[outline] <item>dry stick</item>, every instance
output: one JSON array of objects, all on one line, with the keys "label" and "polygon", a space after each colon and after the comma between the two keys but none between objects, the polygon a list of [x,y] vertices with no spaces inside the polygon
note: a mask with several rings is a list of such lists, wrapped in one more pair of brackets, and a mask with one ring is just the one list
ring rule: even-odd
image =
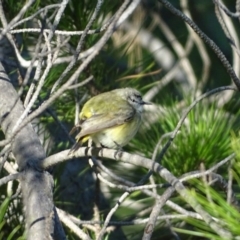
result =
[{"label": "dry stick", "polygon": [[[236,6],[235,4],[236,8],[236,10],[239,14],[240,12],[240,0],[236,0]],[[240,16],[238,16],[239,21],[240,20]]]},{"label": "dry stick", "polygon": [[212,172],[217,170],[217,169],[231,160],[235,157],[235,153],[232,154],[216,164],[214,166],[207,170],[203,172],[195,171],[189,175],[189,173],[187,173],[183,175],[180,177],[180,181],[185,181],[189,180],[193,178],[199,178],[205,175],[208,175],[212,173]]},{"label": "dry stick", "polygon": [[59,209],[56,209],[60,219],[65,225],[66,226],[81,239],[84,240],[92,240],[89,236],[74,223],[66,213],[65,215],[65,212]]},{"label": "dry stick", "polygon": [[87,84],[95,78],[91,75],[91,76],[79,83],[72,85],[69,87],[68,86],[69,91],[71,89],[79,88]]},{"label": "dry stick", "polygon": [[14,173],[16,174],[12,174],[7,176],[0,179],[0,186],[1,186],[9,182],[10,181],[12,181],[20,178],[21,177],[21,173]]},{"label": "dry stick", "polygon": [[[113,215],[117,210],[120,206],[123,201],[129,196],[132,191],[127,187],[125,188],[126,192],[124,192],[118,200],[114,207],[111,210],[106,217],[103,227],[101,231],[98,239],[100,240],[105,232],[109,224],[110,220]],[[129,182],[125,184],[136,187],[134,186],[142,185],[145,180],[151,176],[152,172],[151,170],[150,170],[146,177],[143,178],[136,184]],[[150,196],[152,196],[156,198],[160,197],[154,192],[146,190],[141,190],[145,193]],[[117,186],[105,180],[105,184],[106,183],[112,187]],[[102,168],[105,168],[103,165],[102,167],[100,162],[99,164],[96,160],[95,163],[96,165]],[[104,177],[103,179],[100,174],[98,176],[100,180],[104,181]],[[125,186],[122,186],[122,188],[123,190]],[[124,179],[118,179],[122,181]],[[113,176],[113,174],[110,175]],[[104,169],[106,170],[108,169]],[[162,138],[161,139],[162,141]]]},{"label": "dry stick", "polygon": [[200,28],[190,19],[166,0],[158,0],[175,15],[179,17],[189,25],[199,36],[214,52],[220,60],[227,71],[230,77],[231,77],[240,92],[240,81],[229,62],[218,46],[216,45],[214,41],[209,38],[206,34],[202,32]]},{"label": "dry stick", "polygon": [[[24,105],[25,109],[29,105],[33,98],[36,92],[35,88],[36,88],[37,83],[39,82],[40,76],[43,66],[43,57],[40,57],[38,56],[41,50],[42,46],[43,33],[42,32],[39,36],[38,40],[33,57],[31,61],[31,65],[28,67],[27,72],[23,81],[22,92],[24,88],[25,90],[25,85],[29,80],[35,62],[37,63],[35,67],[36,67],[36,70],[34,72],[34,76],[24,101]],[[18,56],[18,60],[23,67],[21,60]],[[41,27],[41,24],[39,20],[38,23]],[[34,89],[35,91],[35,93],[34,94]]]},{"label": "dry stick", "polygon": [[44,84],[48,74],[49,74],[50,70],[51,70],[52,66],[51,56],[49,54],[48,56],[47,65],[44,71],[44,72],[38,82],[38,84],[35,90],[35,91],[31,97],[31,99],[27,105],[26,104],[25,109],[21,116],[19,116],[19,118],[17,122],[16,123],[15,127],[13,129],[14,132],[23,120],[27,116],[30,111],[32,107],[35,103],[37,99],[39,96]]},{"label": "dry stick", "polygon": [[[230,17],[238,17],[239,19],[240,15],[240,13],[238,10],[236,13],[232,13],[221,1],[217,0],[213,0],[213,2],[217,5]],[[236,3],[237,5],[237,0]],[[237,6],[236,9],[237,11]]]},{"label": "dry stick", "polygon": [[[10,30],[8,31],[12,34],[23,33],[31,32],[32,33],[40,33],[42,31],[48,33],[52,30],[47,29],[43,29],[43,30],[39,28],[24,28],[22,29]],[[83,31],[72,31],[56,30],[55,33],[56,35],[73,36],[77,35],[81,35],[85,32]],[[106,22],[108,23],[103,24],[99,29],[91,30],[89,30],[87,34],[90,35],[94,34],[99,33],[107,29],[112,20],[112,18],[111,18]],[[1,27],[0,30],[2,30]]]},{"label": "dry stick", "polygon": [[[28,85],[31,75],[34,65],[34,63],[37,59],[38,53],[40,52],[40,48],[42,43],[42,33],[40,33],[38,38],[37,43],[35,46],[35,49],[33,57],[30,62],[30,64],[26,71],[24,79],[18,92],[18,95],[21,96],[24,91],[25,87]],[[24,100],[24,107],[25,107],[29,104],[31,96],[32,96],[35,84],[36,83],[31,83],[28,91]],[[20,61],[19,58],[18,61]]]},{"label": "dry stick", "polygon": [[[109,170],[103,165],[99,162],[101,161],[95,161],[94,159],[94,164],[96,164],[98,168],[104,172],[109,176],[115,180],[124,184],[126,185],[117,185],[113,184],[111,185],[108,181],[107,184],[111,187],[116,187],[116,188],[130,192],[136,191],[139,190],[143,193],[153,198],[159,198],[160,196],[147,189],[155,187],[165,188],[170,186],[170,184],[158,184],[155,186],[150,185],[146,185],[138,186],[134,183],[124,179],[116,175]],[[202,219],[200,216],[192,212],[191,213],[182,208],[169,200],[168,200],[166,204],[171,208],[180,213],[181,214],[185,214],[185,215],[193,217],[193,218]],[[195,171],[192,178],[197,177],[199,177],[200,176],[196,174],[196,172]],[[189,177],[190,180],[191,178],[191,176],[187,176]]]},{"label": "dry stick", "polygon": [[[11,30],[8,31],[12,34],[29,32],[34,33],[38,33],[42,31],[48,33],[52,30],[48,29],[43,29],[43,30],[39,28],[28,28],[13,30],[13,28],[17,27],[17,26],[26,22],[32,19],[37,15],[42,12],[51,8],[59,7],[61,5],[59,4],[52,4],[41,9],[37,12],[35,13],[31,16],[20,21],[19,21],[11,26]],[[106,23],[104,23],[101,27],[97,29],[89,30],[87,33],[88,35],[93,34],[99,33],[106,30],[112,21],[114,17],[110,17],[110,19],[108,19]],[[117,24],[117,27],[122,24],[123,21],[131,14],[133,9],[135,9],[135,5],[138,5],[140,1],[140,0],[136,1],[134,1],[128,11],[125,12],[125,15],[120,18]],[[81,35],[85,33],[85,29],[84,31],[69,31],[59,30],[55,30],[55,34],[58,35],[63,35],[70,36],[77,35]],[[1,27],[0,30],[2,30]]]},{"label": "dry stick", "polygon": [[0,157],[0,172],[1,172],[3,167],[7,161],[8,158],[11,151],[11,148],[10,144],[9,144],[5,146],[4,149],[6,151],[3,156]]},{"label": "dry stick", "polygon": [[[163,135],[162,135],[156,146],[152,155],[152,158],[151,158],[154,163],[156,160],[157,155],[157,151],[161,143],[164,138],[169,137],[171,136],[173,132],[169,132],[171,133],[167,133]],[[153,172],[153,171],[150,170],[140,181],[141,185],[145,182],[152,176]]]},{"label": "dry stick", "polygon": [[167,24],[167,23],[163,21],[163,19],[159,16],[157,16],[157,22],[160,28],[164,35],[171,44],[171,46],[179,59],[181,59],[180,63],[182,70],[185,73],[186,77],[187,82],[188,80],[188,85],[191,89],[195,90],[197,85],[197,78],[195,72],[194,74],[193,66],[190,62],[190,59],[188,58],[187,57],[189,53],[187,52],[186,51],[186,50],[178,40]]},{"label": "dry stick", "polygon": [[[103,224],[105,222],[101,221],[87,220],[82,220],[58,208],[57,207],[57,211],[59,211],[63,212],[63,214],[76,224],[78,225],[82,225],[82,226],[87,228],[92,231],[95,231],[95,227],[91,225],[99,224]],[[158,220],[173,219],[181,218],[185,218],[190,217],[203,220],[202,219],[199,215],[192,212],[189,212],[185,210],[180,214],[167,214],[163,216],[158,216]],[[128,221],[113,221],[109,222],[109,225],[113,226],[117,226],[136,225],[143,224],[147,222],[148,220],[148,218],[144,218],[146,219],[136,219]],[[145,215],[146,210],[148,212],[151,207],[150,208],[144,209],[144,210],[139,213]]]},{"label": "dry stick", "polygon": [[[15,127],[14,127],[13,131],[17,128],[30,111],[30,110],[38,97],[48,74],[51,69],[53,63],[51,54],[48,54],[47,59],[47,65],[45,69],[43,74],[38,83],[38,85],[29,103],[28,104],[25,108],[24,112],[19,118],[18,122],[17,122]],[[42,50],[44,52],[46,48],[51,52],[51,49],[50,42],[54,35],[54,31],[55,31],[63,13],[69,0],[63,0],[60,7],[59,8],[55,17],[54,22],[52,27],[52,31],[50,32],[48,36],[45,36],[46,46],[47,47],[44,46]],[[46,35],[47,34],[42,34],[45,35]]]},{"label": "dry stick", "polygon": [[[236,52],[237,56],[238,56],[237,60],[239,60],[240,52],[238,46],[239,48],[239,44],[237,40],[236,42],[237,36],[237,34],[234,28],[233,23],[228,20],[228,18],[226,21],[226,18],[222,13],[218,5],[216,5],[215,8],[215,13],[219,23],[224,33],[225,34],[228,41],[233,50],[233,54]],[[235,56],[236,59],[236,55],[232,55]],[[236,65],[238,65],[237,63]],[[238,72],[237,70],[236,72]]]},{"label": "dry stick", "polygon": [[[219,6],[216,2],[215,5],[215,14],[220,25],[225,35],[232,50],[232,66],[235,72],[239,75],[240,71],[240,51],[239,47],[240,45],[238,36],[236,31],[237,31],[236,27],[234,26],[233,19],[228,17]],[[218,102],[217,107],[221,107],[227,103],[228,103],[231,98],[232,100],[233,94],[232,92],[226,92]]]},{"label": "dry stick", "polygon": [[[237,35],[236,28],[234,27],[232,19],[229,19],[222,11],[218,5],[215,5],[215,13],[219,23],[223,30],[232,49],[232,65],[235,72],[239,74],[240,72],[240,57],[239,40]],[[224,105],[226,103],[232,98],[233,94],[228,92],[229,93],[225,93],[219,101],[218,103],[218,107],[220,107]]]},{"label": "dry stick", "polygon": [[[136,5],[141,1],[139,0],[135,0],[129,5],[128,9],[124,13],[118,20],[115,27],[117,28],[133,11],[136,7]],[[89,30],[86,34],[92,34],[99,33],[106,30],[115,18],[115,15],[109,19],[107,23],[104,24],[101,28],[93,30]],[[17,30],[9,30],[9,32],[13,34],[19,32],[41,32],[41,30],[48,33],[52,30],[48,29],[31,29],[25,28],[27,29]],[[80,35],[84,34],[87,30],[81,31],[73,31],[75,32],[67,31],[61,31],[55,30],[55,35],[60,34],[69,36],[74,35]],[[83,52],[79,54],[77,61],[87,57],[94,52],[96,47],[98,47],[99,46],[95,45],[94,46]],[[54,65],[72,61],[74,57],[70,56],[68,57],[62,57],[57,59],[54,63]],[[19,60],[23,68],[24,67],[29,67],[31,61],[28,61],[24,59],[19,55],[18,56]],[[33,66],[37,67],[37,62],[34,62]],[[2,30],[1,27],[0,30]]]},{"label": "dry stick", "polygon": [[187,108],[183,114],[183,115],[179,121],[175,129],[172,134],[172,135],[167,143],[164,147],[162,151],[159,156],[159,160],[161,160],[163,157],[165,153],[169,147],[176,136],[185,119],[188,114],[197,103],[203,99],[209,96],[222,91],[228,90],[232,90],[236,91],[237,90],[235,87],[231,86],[224,86],[222,87],[216,88],[204,94],[199,97]]},{"label": "dry stick", "polygon": [[[200,214],[207,224],[220,234],[218,235],[231,239],[231,234],[225,230],[209,216],[196,201],[192,196],[179,181],[178,179],[171,174],[168,170],[164,168],[158,163],[154,163],[149,159],[134,154],[130,154],[125,152],[115,152],[117,151],[112,149],[98,148],[94,148],[82,147],[75,153],[75,157],[80,158],[78,157],[94,156],[103,157],[111,159],[116,161],[120,160],[137,166],[141,166],[146,168],[152,170],[157,173],[173,186],[167,190],[163,196],[165,201],[167,201],[171,195],[175,190],[182,196],[185,201],[189,203],[198,214]],[[61,161],[66,161],[72,158],[68,154],[68,150],[56,154],[47,158],[43,162],[43,168],[48,167],[55,164]],[[153,226],[149,225],[148,230],[153,230]]]},{"label": "dry stick", "polygon": [[[61,211],[65,213],[63,214],[68,217],[76,224],[85,226],[93,231],[95,231],[89,226],[97,224],[101,224],[104,222],[102,221],[83,220],[82,220],[70,214],[65,212],[62,210],[58,208],[57,211]],[[114,226],[125,226],[136,225],[145,224],[148,220],[148,218],[144,218],[146,219],[136,219],[128,221],[113,221],[109,222],[109,225]],[[181,219],[189,217],[188,215],[184,214],[167,214],[163,216],[158,216],[158,220],[175,219]]]},{"label": "dry stick", "polygon": [[[103,3],[103,0],[98,0],[96,7],[93,14],[84,31],[77,46],[76,51],[76,52],[73,59],[69,65],[68,67],[70,67],[72,62],[73,64],[78,58],[85,40],[89,31],[99,12]],[[79,109],[79,95],[77,90],[76,88],[74,92],[75,98],[75,123],[78,123]],[[58,86],[62,80],[60,77],[54,84],[53,89],[52,87],[51,93],[55,91],[55,90]],[[66,72],[68,69],[67,67]],[[76,81],[77,83],[77,78]]]},{"label": "dry stick", "polygon": [[[99,175],[101,175],[97,172],[96,167],[94,163],[93,157],[89,157],[88,160],[90,166],[93,170],[97,178],[95,182],[95,189],[96,195],[100,194],[99,193],[99,180],[100,182]],[[93,216],[94,220],[99,221],[100,221],[100,217],[99,210],[97,206],[98,205],[96,201],[98,198],[98,196],[97,196],[96,196],[94,200],[93,212]],[[95,224],[95,226],[93,228],[94,234],[95,232],[95,239],[98,239],[99,234],[101,230],[100,224]],[[88,142],[88,147],[92,147],[93,143],[92,139],[89,139]]]},{"label": "dry stick", "polygon": [[[201,215],[204,220],[214,231],[218,233],[221,237],[231,239],[232,236],[230,232],[224,229],[217,223],[213,220],[209,214],[205,212],[192,195],[188,192],[180,181],[175,177],[166,169],[156,162],[154,163],[149,159],[136,155],[123,152],[116,152],[116,150],[109,149],[105,149],[81,147],[75,154],[75,157],[80,157],[93,156],[104,157],[112,159],[117,161],[118,160],[147,168],[157,173],[168,182],[173,186],[166,191],[163,195],[163,199],[162,204],[169,199],[172,193],[176,190],[181,196],[195,211]],[[68,149],[60,154],[57,154],[51,157],[51,163],[53,163],[53,160],[59,162],[60,157],[62,161],[65,161],[71,157],[67,157]],[[148,230],[148,236],[153,231],[153,225],[148,225],[147,230]],[[48,159],[44,159],[43,165],[49,165]]]},{"label": "dry stick", "polygon": [[[203,42],[196,33],[192,32],[190,27],[186,24],[187,28],[187,29],[195,44],[195,46],[198,50],[198,52],[202,60],[203,67],[202,68],[202,74],[200,80],[200,82],[198,82],[198,89],[201,89],[201,92],[206,83],[208,79],[210,73],[210,69],[211,63],[209,55],[208,55],[206,47]],[[189,1],[187,0],[180,0],[180,3],[184,13],[185,13],[186,16],[191,17],[191,14],[189,10]]]},{"label": "dry stick", "polygon": [[[205,175],[209,174],[213,171],[214,171],[218,168],[224,164],[225,164],[233,158],[235,157],[235,154],[233,154],[228,157],[224,159],[220,162],[204,172],[203,173],[195,172],[192,173],[191,176],[184,174],[180,179],[180,181],[185,181],[194,178],[198,178]],[[67,150],[65,151],[49,157],[44,161],[49,162],[47,165],[50,166],[50,164],[53,164],[58,162],[67,160],[66,156],[67,152]],[[122,155],[122,160],[126,162],[136,164],[134,165],[139,165],[138,160],[134,161],[133,160],[135,159],[136,155],[128,156],[128,158],[125,158],[126,154],[124,153],[123,157]],[[190,212],[176,210],[186,216],[195,218],[199,219],[203,219],[202,218],[195,214]],[[105,149],[104,150],[105,152],[106,150],[108,154],[103,154],[103,156],[111,158],[110,155],[111,152],[115,152],[115,150]],[[79,221],[78,225],[79,224],[92,224],[97,223],[99,222],[89,221]],[[88,148],[84,148],[84,149],[81,148],[82,155],[79,156],[83,156],[88,150]],[[117,225],[116,224],[118,223],[113,222],[109,222],[109,224]],[[127,225],[127,223],[119,223],[117,224],[123,225]],[[140,220],[141,223],[146,223],[146,218],[144,221]],[[148,159],[150,165],[151,167],[152,163],[153,162]],[[100,154],[98,155],[101,155],[101,150],[99,148]],[[145,194],[147,192],[143,190],[142,190]],[[159,220],[159,216],[157,216],[157,220]],[[165,195],[165,198],[170,192]],[[151,195],[153,196],[151,197],[157,197],[155,196]],[[169,200],[168,203],[170,203]],[[68,160],[70,159],[69,157]],[[137,189],[140,190],[142,189]]]},{"label": "dry stick", "polygon": [[154,84],[155,86],[148,90],[144,96],[144,100],[147,101],[151,101],[161,90],[162,89],[168,84],[172,81],[177,74],[179,69],[179,66],[182,60],[181,58],[180,60],[175,63],[171,68],[161,79],[156,81]]},{"label": "dry stick", "polygon": [[[100,233],[99,236],[98,240],[102,239],[103,235],[104,234],[106,230],[108,225],[109,225],[110,220],[113,215],[117,210],[120,206],[123,201],[131,194],[131,192],[127,190],[128,191],[124,192],[118,200],[114,207],[112,208],[106,217],[104,224]],[[142,185],[145,180],[145,178],[142,178],[137,184],[133,184],[133,186]],[[154,195],[157,199],[158,195],[151,191],[150,191],[144,191],[151,194],[148,195]],[[151,170],[150,172],[152,172]]]},{"label": "dry stick", "polygon": [[[204,172],[194,171],[194,172],[182,175],[180,179],[181,182],[189,180],[189,179],[202,177],[202,176],[211,174],[213,170],[214,171],[221,166],[225,164],[235,157],[235,154],[233,154],[228,157],[224,159],[209,169]],[[172,203],[172,202],[168,200],[167,205],[182,214],[177,215],[173,215],[173,218],[168,215],[157,217],[157,220],[171,219],[178,218],[183,218],[190,217],[203,220],[202,219],[198,214],[191,212],[189,212]],[[154,194],[153,193],[149,191],[145,191],[149,186],[129,187],[121,185],[121,186],[117,185],[113,185],[109,187],[115,187],[120,189],[124,189],[126,191],[134,191],[139,190],[148,195],[154,197],[152,198],[157,198],[160,196],[154,196]],[[120,222],[116,221],[110,221],[108,225],[130,225],[141,224],[148,223],[146,222],[150,220],[148,219],[135,219],[137,220]],[[101,224],[105,222],[99,221],[90,221],[80,220],[77,218],[68,214],[71,218],[73,222],[80,225],[87,224],[93,224],[91,225],[97,224]],[[112,176],[112,173],[108,171],[110,170],[104,169],[109,174],[115,179],[119,181],[119,180],[130,186],[134,186],[135,184],[125,180],[121,179],[117,176]],[[102,164],[94,160],[94,164],[98,164],[96,165],[101,168],[105,168]],[[49,157],[50,160],[53,157]],[[110,185],[109,181],[107,184]],[[61,155],[64,156],[64,154]]]},{"label": "dry stick", "polygon": [[230,204],[231,204],[233,195],[233,191],[232,187],[233,183],[233,177],[232,164],[230,164],[230,166],[228,168],[228,178],[227,193],[227,203]]},{"label": "dry stick", "polygon": [[4,28],[1,32],[0,35],[0,40],[2,39],[4,35],[6,35],[13,48],[15,52],[16,57],[21,65],[26,65],[26,63],[27,61],[21,57],[20,53],[17,48],[15,44],[15,42],[12,36],[8,31],[14,23],[18,22],[23,15],[27,10],[34,2],[36,0],[31,0],[27,2],[19,12],[17,16],[9,23],[7,23],[7,22],[3,8],[2,3],[2,1],[0,1],[0,16],[2,24]]},{"label": "dry stick", "polygon": [[[76,53],[73,59],[69,65],[65,70],[66,73],[70,71],[70,70],[73,66],[77,60],[80,53],[86,37],[88,32],[90,29],[99,12],[101,7],[103,3],[103,0],[98,0],[96,7],[95,6],[94,12],[85,29],[82,35],[81,36],[80,40],[77,46]],[[60,77],[55,83],[52,88],[51,91],[52,94],[56,89],[63,79],[63,77]]]},{"label": "dry stick", "polygon": [[29,8],[35,1],[36,0],[29,0],[22,8],[12,21],[8,24],[7,23],[4,12],[3,13],[2,1],[0,1],[0,12],[2,24],[4,25],[4,29],[1,31],[0,36],[0,41],[3,37],[8,31],[11,27],[13,25],[20,20],[20,19],[25,13]]},{"label": "dry stick", "polygon": [[[235,154],[233,154],[228,157],[224,159],[209,169],[204,172],[194,171],[191,175],[187,174],[184,174],[180,179],[181,182],[186,181],[193,178],[197,178],[201,177],[205,175],[211,174],[211,172],[216,170],[216,169],[230,161],[231,159],[235,157]],[[190,217],[203,220],[202,219],[198,214],[191,212],[186,211],[185,209],[182,209],[178,206],[173,206],[174,204],[170,201],[167,199],[168,200],[167,205],[182,214],[181,216]],[[51,156],[46,160],[44,161],[49,162],[47,165],[53,164],[58,162],[67,160],[65,156],[67,152],[67,150],[65,151]],[[123,189],[127,191],[131,191],[140,190],[144,193],[154,198],[158,199],[160,197],[155,195],[150,191],[146,191],[146,190],[143,185],[143,188],[137,187],[124,187]],[[116,222],[112,221],[107,224],[109,225],[120,225],[137,224],[141,224],[145,223],[150,220],[149,219],[146,219],[142,220],[138,220],[131,222]],[[101,224],[102,222],[78,220],[77,222],[73,221],[78,224]],[[131,185],[129,186],[134,186],[135,184],[129,182],[125,182],[125,184]],[[158,216],[157,215],[157,220],[164,219],[164,215],[163,218],[162,218]],[[131,163],[135,164],[131,161],[131,157],[129,157],[129,162],[127,163]],[[123,157],[122,161],[127,161],[128,160]],[[99,165],[99,163],[95,162],[95,164]],[[109,149],[111,151],[115,151],[110,149]],[[119,187],[117,186],[115,185],[115,187]],[[102,166],[101,164],[100,167]]]},{"label": "dry stick", "polygon": [[[11,31],[18,26],[22,24],[28,22],[26,21],[34,20],[34,16],[35,17],[41,13],[51,9],[54,8],[58,8],[62,5],[60,4],[51,4],[53,5],[49,5],[42,8],[37,11],[32,15],[25,18],[16,22],[16,23],[11,26],[11,30],[9,30],[10,33],[12,33]],[[42,32],[42,29],[37,29],[39,30],[38,33]],[[53,30],[48,30],[48,34],[51,31]]]},{"label": "dry stick", "polygon": [[104,234],[105,233],[110,221],[110,220],[112,216],[116,211],[124,200],[128,197],[130,193],[128,192],[124,192],[118,200],[114,207],[113,207],[107,215],[107,216],[105,220],[102,228],[98,236],[97,240],[101,240],[103,238]]},{"label": "dry stick", "polygon": [[[158,198],[159,196],[151,191],[145,190],[148,187],[146,186],[140,186],[136,187],[135,188],[136,184],[128,181],[126,181],[117,176],[112,173],[107,169],[99,162],[95,160],[93,160],[96,165],[102,169],[103,167],[105,171],[106,171],[115,179],[117,179],[124,182],[126,184],[130,186],[135,186],[133,187],[129,187],[121,185],[117,185],[110,182],[103,177],[98,172],[97,176],[99,179],[100,180],[109,186],[109,187],[121,189],[127,191],[127,193],[124,193],[120,198],[114,208],[108,214],[104,223],[105,226],[104,231],[108,229],[106,227],[110,225],[110,219],[113,214],[117,209],[120,205],[120,204],[130,193],[131,192],[139,190],[148,195],[154,198]],[[180,211],[180,212],[185,214],[186,216],[190,216],[187,211]],[[157,186],[152,186],[151,188],[158,186],[156,185]],[[170,201],[169,204],[171,207]],[[175,208],[174,208],[175,210],[177,209]],[[92,221],[95,222],[97,221]]]},{"label": "dry stick", "polygon": [[[14,40],[11,34],[7,33],[6,32],[7,39],[8,37],[9,42],[12,46],[13,50],[14,48],[15,54],[16,56],[20,65],[23,65],[22,60],[20,53],[17,48]],[[32,60],[29,68],[31,69],[28,69],[24,80],[23,82],[23,86],[20,88],[19,93],[19,97],[22,94],[24,86],[25,86],[30,76],[30,72],[32,68]],[[4,28],[8,28],[9,24],[8,24],[2,8],[2,6],[0,3],[0,14],[1,20],[3,24]],[[35,54],[37,50],[38,52],[38,48],[40,44],[38,40],[38,42],[35,52]],[[39,38],[40,41],[41,37],[41,35]],[[23,63],[25,61],[24,59]],[[33,61],[35,61],[34,59]]]}]

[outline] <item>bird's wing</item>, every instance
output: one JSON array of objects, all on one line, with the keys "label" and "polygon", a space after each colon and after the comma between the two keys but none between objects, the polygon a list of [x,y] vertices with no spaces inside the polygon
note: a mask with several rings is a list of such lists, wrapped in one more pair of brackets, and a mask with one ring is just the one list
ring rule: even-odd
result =
[{"label": "bird's wing", "polygon": [[123,108],[122,108],[117,111],[114,114],[110,112],[109,113],[95,114],[85,120],[81,123],[81,129],[80,133],[76,136],[76,139],[80,139],[86,135],[90,135],[95,133],[112,127],[121,125],[129,121],[134,117],[135,111],[131,106]]},{"label": "bird's wing", "polygon": [[113,90],[112,92],[106,92],[96,96],[92,98],[84,104],[80,114],[80,122],[81,122],[92,117],[93,116],[112,114],[112,112],[118,113],[122,111],[127,112],[132,110],[132,108],[125,99],[117,94],[113,94]]}]

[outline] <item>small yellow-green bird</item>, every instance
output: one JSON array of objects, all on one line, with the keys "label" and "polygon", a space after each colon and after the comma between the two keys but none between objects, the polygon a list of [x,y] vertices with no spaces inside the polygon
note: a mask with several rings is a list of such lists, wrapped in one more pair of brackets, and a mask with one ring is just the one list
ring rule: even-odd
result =
[{"label": "small yellow-green bird", "polygon": [[132,88],[120,88],[122,89],[117,89],[97,95],[85,103],[79,116],[80,120],[79,125],[81,129],[76,138],[76,142],[70,151],[69,154],[73,153],[85,142],[91,138],[95,143],[104,147],[116,149],[119,149],[128,143],[134,136],[137,132],[140,126],[143,109],[143,104],[150,104],[143,101],[140,92]]}]

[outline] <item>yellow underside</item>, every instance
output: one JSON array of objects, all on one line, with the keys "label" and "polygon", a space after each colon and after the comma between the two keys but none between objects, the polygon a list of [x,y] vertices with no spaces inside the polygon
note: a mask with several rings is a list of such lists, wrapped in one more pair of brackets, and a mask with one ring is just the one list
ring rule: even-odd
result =
[{"label": "yellow underside", "polygon": [[89,140],[90,136],[88,135],[84,137],[79,141],[82,143],[84,143]]},{"label": "yellow underside", "polygon": [[133,138],[137,131],[139,127],[138,119],[137,121],[134,121],[128,122],[119,126],[107,129],[91,136],[94,142],[99,143],[109,148],[116,148],[121,147],[125,145]]},{"label": "yellow underside", "polygon": [[135,118],[133,121],[127,122],[121,125],[103,130],[99,132],[89,135],[83,137],[83,138],[76,140],[81,144],[87,141],[88,141],[90,137],[95,143],[100,143],[105,146],[109,148],[116,148],[121,147],[127,144],[134,136],[138,130],[140,123],[140,118]]}]

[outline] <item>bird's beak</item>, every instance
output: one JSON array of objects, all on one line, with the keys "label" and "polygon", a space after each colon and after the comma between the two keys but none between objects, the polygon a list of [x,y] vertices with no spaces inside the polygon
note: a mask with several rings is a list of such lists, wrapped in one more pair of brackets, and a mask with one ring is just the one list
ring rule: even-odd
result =
[{"label": "bird's beak", "polygon": [[148,102],[146,102],[142,101],[141,104],[144,105],[152,105],[152,103]]}]

